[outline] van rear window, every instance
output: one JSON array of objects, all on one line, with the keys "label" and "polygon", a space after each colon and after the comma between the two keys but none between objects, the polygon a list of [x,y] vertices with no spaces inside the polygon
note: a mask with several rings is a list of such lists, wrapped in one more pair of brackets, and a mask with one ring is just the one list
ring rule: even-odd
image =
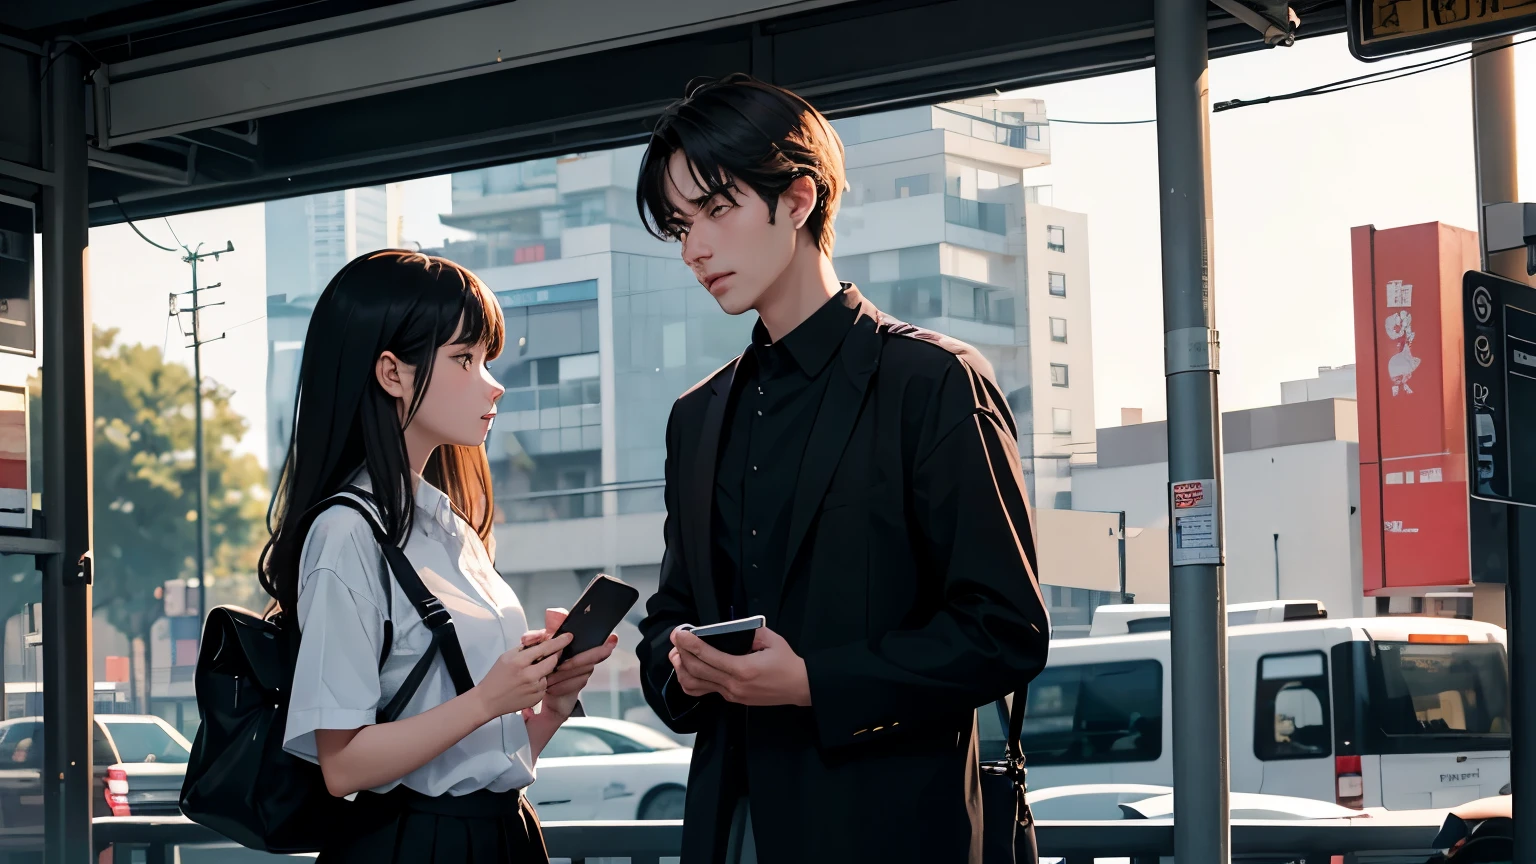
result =
[{"label": "van rear window", "polygon": [[1384,641],[1375,643],[1376,652],[1369,669],[1371,681],[1370,722],[1377,734],[1406,743],[1406,739],[1423,738],[1480,739],[1486,749],[1501,749],[1509,747],[1508,671],[1504,647],[1495,643],[1473,644],[1428,644]]},{"label": "van rear window", "polygon": [[1028,765],[1084,764],[1157,760],[1161,756],[1162,698],[1162,666],[1155,659],[1119,662],[1048,667],[1030,685],[1021,741]]}]

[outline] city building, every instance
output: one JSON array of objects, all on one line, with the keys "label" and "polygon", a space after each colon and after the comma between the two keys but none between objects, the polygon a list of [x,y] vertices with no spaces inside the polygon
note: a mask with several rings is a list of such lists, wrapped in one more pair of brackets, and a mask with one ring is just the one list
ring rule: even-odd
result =
[{"label": "city building", "polygon": [[1293,381],[1281,382],[1282,404],[1338,398],[1349,399],[1356,399],[1356,368],[1353,363],[1336,367],[1319,367],[1317,377]]},{"label": "city building", "polygon": [[[490,368],[507,390],[487,444],[497,496],[497,566],[530,612],[571,603],[596,572],[615,574],[649,596],[657,587],[663,551],[665,424],[675,398],[745,348],[754,318],[726,316],[682,263],[678,248],[645,232],[634,202],[641,148],[632,147],[507,165],[453,174],[451,211],[440,215],[443,224],[473,236],[431,250],[473,269],[500,300],[507,322],[507,348]],[[1050,189],[1024,185],[1024,171],[1050,161],[1044,105],[1036,100],[976,100],[835,121],[845,144],[850,187],[836,224],[835,266],[888,314],[971,342],[990,360],[1018,420],[1026,481],[1038,510],[1071,505],[1070,455],[1093,451],[1094,429],[1086,217],[1050,206]],[[586,706],[590,713],[653,721],[640,695],[635,657],[640,607],[620,629],[620,650],[592,683]],[[272,287],[272,354],[297,357],[313,296]],[[291,423],[292,385],[274,360],[269,423]],[[1077,597],[1077,605],[1118,600],[1121,594],[1069,585],[1046,589],[1052,597]],[[1113,543],[1096,553],[1115,570]],[[1064,514],[1096,537],[1104,528]]]},{"label": "city building", "polygon": [[[1362,579],[1360,491],[1356,402],[1343,399],[1324,399],[1224,413],[1222,419],[1227,596],[1229,604],[1280,599],[1321,600],[1335,618],[1376,614],[1376,603],[1366,599]],[[1076,509],[1124,514],[1127,538],[1127,589],[1140,602],[1167,602],[1168,568],[1169,503],[1166,423],[1161,421],[1098,430],[1096,463],[1073,466],[1073,502]]]},{"label": "city building", "polygon": [[1050,188],[1024,185],[1024,171],[1050,163],[1049,130],[1042,101],[979,99],[899,110],[833,122],[844,143],[850,189],[837,222],[836,266],[840,277],[856,282],[886,313],[973,344],[989,359],[1018,422],[1026,481],[1036,508],[1071,509],[1070,455],[1093,452],[1095,431],[1086,216],[1050,207]]},{"label": "city building", "polygon": [[400,184],[387,184],[267,202],[264,207],[266,245],[268,361],[267,433],[269,478],[274,489],[285,456],[293,418],[293,406],[303,342],[314,302],[331,278],[351,259],[367,251],[400,246],[403,204]]}]

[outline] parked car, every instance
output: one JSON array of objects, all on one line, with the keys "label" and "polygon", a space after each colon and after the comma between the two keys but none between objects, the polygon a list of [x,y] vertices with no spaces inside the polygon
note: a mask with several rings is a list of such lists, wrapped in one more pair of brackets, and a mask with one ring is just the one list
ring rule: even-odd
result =
[{"label": "parked car", "polygon": [[[93,816],[179,815],[179,795],[191,744],[163,719],[148,715],[98,715],[93,736]],[[0,722],[0,830],[40,828],[43,822],[42,768],[44,725],[42,717],[21,717]]]},{"label": "parked car", "polygon": [[542,821],[681,819],[692,749],[681,745],[657,731],[630,721],[593,717],[567,719],[538,757],[536,782],[527,789],[528,800],[534,804]]},{"label": "parked car", "polygon": [[[108,799],[116,815],[180,815],[179,797],[192,744],[170,724],[156,715],[97,715],[98,748],[105,742],[115,760],[107,772],[108,794],[121,797]],[[109,756],[108,750],[98,749],[98,764]]]}]

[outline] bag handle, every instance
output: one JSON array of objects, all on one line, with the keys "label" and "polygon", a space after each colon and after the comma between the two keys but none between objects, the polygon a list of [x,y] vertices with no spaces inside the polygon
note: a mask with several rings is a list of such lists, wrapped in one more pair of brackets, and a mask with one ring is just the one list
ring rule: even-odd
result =
[{"label": "bag handle", "polygon": [[457,693],[462,696],[476,685],[470,673],[450,613],[424,584],[402,549],[390,541],[378,521],[372,508],[364,504],[364,500],[371,502],[374,496],[361,488],[348,486],[339,494],[324,500],[311,511],[309,519],[332,506],[344,506],[359,513],[369,526],[396,581],[431,634],[431,643],[392,700],[380,713],[381,719],[394,719],[421,683],[433,658],[440,653]]}]

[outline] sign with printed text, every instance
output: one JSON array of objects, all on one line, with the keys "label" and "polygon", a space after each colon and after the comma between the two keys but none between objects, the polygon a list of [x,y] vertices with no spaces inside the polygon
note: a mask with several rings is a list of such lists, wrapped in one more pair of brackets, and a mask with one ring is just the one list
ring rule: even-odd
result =
[{"label": "sign with printed text", "polygon": [[1216,507],[1216,483],[1214,479],[1173,482],[1170,487],[1171,521],[1171,562],[1172,566],[1208,564],[1221,565]]},{"label": "sign with printed text", "polygon": [[1479,271],[1469,271],[1463,278],[1464,361],[1468,473],[1472,497],[1536,506],[1536,290],[1522,283]]},{"label": "sign with printed text", "polygon": [[1357,59],[1371,61],[1393,56],[1516,33],[1536,26],[1536,0],[1347,0],[1347,13],[1350,50]]}]

